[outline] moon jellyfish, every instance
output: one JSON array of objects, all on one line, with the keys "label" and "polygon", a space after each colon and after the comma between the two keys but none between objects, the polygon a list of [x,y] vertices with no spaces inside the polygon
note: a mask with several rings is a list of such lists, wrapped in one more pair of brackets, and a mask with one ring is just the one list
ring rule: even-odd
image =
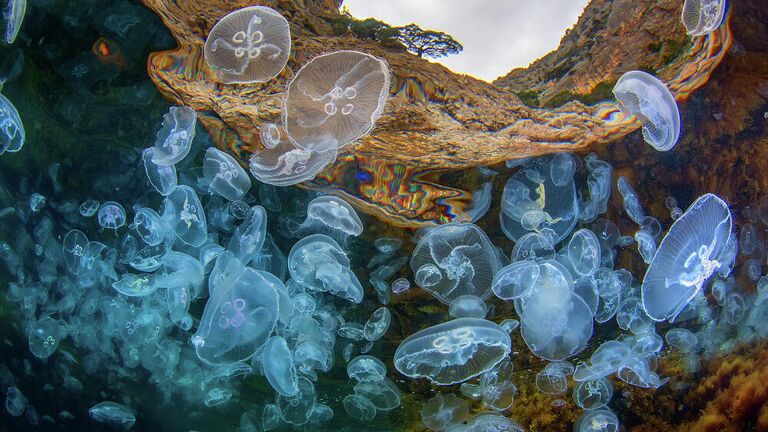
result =
[{"label": "moon jellyfish", "polygon": [[473,318],[485,318],[488,311],[488,307],[481,298],[473,295],[465,295],[456,298],[449,306],[449,315],[454,318],[468,317]]},{"label": "moon jellyfish", "polygon": [[55,352],[59,344],[61,337],[65,335],[60,323],[49,317],[31,323],[28,331],[29,347],[31,352],[37,357],[41,359],[46,359]]},{"label": "moon jellyfish", "polygon": [[557,186],[565,186],[570,181],[571,181],[575,173],[577,166],[577,160],[574,154],[568,153],[557,153],[552,158],[550,164],[550,176],[553,183]]},{"label": "moon jellyfish", "polygon": [[126,221],[126,215],[124,207],[115,201],[109,201],[102,204],[99,208],[97,217],[99,225],[104,228],[115,230],[125,225]]},{"label": "moon jellyfish", "polygon": [[242,263],[247,264],[257,258],[263,247],[266,240],[267,230],[267,218],[266,211],[262,206],[255,205],[249,209],[245,219],[235,230],[227,246],[227,250],[233,253]]},{"label": "moon jellyfish", "polygon": [[422,423],[429,429],[433,431],[441,431],[446,429],[449,425],[462,422],[467,419],[469,412],[467,403],[462,399],[453,394],[443,394],[439,393],[425,402],[422,407],[421,415]]},{"label": "moon jellyfish", "polygon": [[595,234],[591,231],[587,229],[581,229],[574,233],[567,246],[566,251],[567,260],[569,264],[569,268],[579,277],[592,275],[597,271],[600,266],[601,260],[601,250],[599,242]]},{"label": "moon jellyfish", "polygon": [[373,419],[377,413],[376,408],[368,398],[358,394],[347,395],[343,400],[342,404],[348,415],[361,421],[368,421]]},{"label": "moon jellyfish", "polygon": [[91,199],[85,201],[80,205],[78,209],[80,214],[84,217],[90,217],[96,214],[100,205],[99,201]]},{"label": "moon jellyfish", "polygon": [[617,416],[607,409],[597,409],[595,410],[586,410],[575,422],[573,428],[574,432],[619,432],[619,422]]},{"label": "moon jellyfish", "polygon": [[564,394],[567,390],[568,384],[567,375],[573,372],[574,368],[569,362],[552,362],[547,364],[544,369],[536,375],[536,386],[539,391],[546,394],[555,395]]},{"label": "moon jellyfish", "polygon": [[310,291],[316,291],[327,292],[355,303],[360,303],[363,298],[363,288],[356,276],[349,266],[349,259],[339,245],[330,237],[320,234],[315,234],[302,239],[293,246],[288,256],[288,268],[292,278]]},{"label": "moon jellyfish", "polygon": [[680,117],[678,107],[674,97],[664,83],[652,75],[642,71],[635,70],[626,73],[621,77],[613,88],[613,92],[618,101],[618,107],[626,116],[636,116],[641,121],[644,140],[658,151],[668,151],[676,144],[680,133]]},{"label": "moon jellyfish", "polygon": [[266,343],[263,353],[264,363],[263,361],[264,374],[270,384],[277,393],[284,396],[293,396],[297,394],[299,390],[297,373],[293,363],[293,356],[284,338],[280,336],[272,336]]},{"label": "moon jellyfish", "polygon": [[99,403],[90,408],[88,412],[90,417],[97,422],[104,423],[123,430],[127,430],[131,428],[135,422],[136,418],[132,411],[124,406],[114,402],[107,401]]},{"label": "moon jellyfish", "polygon": [[514,369],[512,363],[509,358],[505,358],[490,370],[485,372],[481,377],[480,381],[481,395],[483,402],[486,406],[496,411],[503,411],[509,409],[512,405],[517,392],[517,388],[512,381]]},{"label": "moon jellyfish", "polygon": [[363,230],[362,222],[352,206],[340,198],[333,196],[321,196],[314,199],[308,204],[306,220],[297,228],[295,235],[301,236],[310,233],[315,233],[319,232],[329,235],[343,245],[349,236],[357,236],[361,234]]},{"label": "moon jellyfish", "polygon": [[160,130],[157,132],[151,161],[158,165],[165,166],[173,165],[185,158],[190,151],[192,141],[195,135],[196,114],[190,107],[174,107],[170,108],[169,112],[165,115]]},{"label": "moon jellyfish", "polygon": [[644,262],[648,264],[651,262],[656,251],[656,247],[655,240],[651,234],[646,230],[642,229],[635,232],[634,238],[638,246],[638,250]]},{"label": "moon jellyfish", "polygon": [[607,204],[611,191],[612,166],[606,162],[598,159],[596,155],[592,154],[588,154],[584,159],[584,164],[589,174],[587,178],[588,199],[584,199],[580,193],[578,198],[579,206],[579,221],[586,223],[592,222],[601,214],[607,212]]},{"label": "moon jellyfish", "polygon": [[24,411],[27,406],[27,399],[23,394],[18,388],[14,386],[7,387],[5,404],[6,410],[12,417],[18,417],[22,415]]},{"label": "moon jellyfish", "polygon": [[115,290],[124,295],[130,297],[142,297],[150,295],[160,287],[156,274],[141,274],[137,275],[128,273],[124,273],[119,280],[113,283],[112,286]]},{"label": "moon jellyfish", "polygon": [[583,409],[591,410],[601,408],[608,404],[613,395],[614,388],[611,382],[606,378],[601,378],[585,381],[577,382],[572,395],[574,402]]},{"label": "moon jellyfish", "polygon": [[313,148],[320,147],[316,150],[308,150],[297,146],[286,137],[284,130],[278,128],[278,133],[274,138],[278,142],[269,144],[274,147],[268,147],[253,154],[249,162],[249,168],[252,175],[261,182],[276,186],[287,186],[296,184],[312,179],[324,168],[335,161],[337,154],[336,144],[323,144],[318,140],[319,145],[311,146]]},{"label": "moon jellyfish", "polygon": [[267,82],[279,74],[287,62],[290,53],[291,39],[289,24],[283,16],[273,9],[263,6],[252,6],[232,11],[216,23],[209,33],[204,46],[204,58],[209,67],[215,70],[222,83],[242,83]]},{"label": "moon jellyfish", "polygon": [[286,89],[283,116],[284,125],[290,140],[300,147],[307,150],[328,150],[330,146],[341,147],[367,134],[373,127],[375,122],[383,111],[390,87],[390,71],[384,61],[365,53],[353,51],[339,51],[314,57],[300,69]]},{"label": "moon jellyfish", "polygon": [[[204,309],[197,332],[191,339],[199,358],[211,364],[228,364],[249,359],[266,342],[275,326],[278,318],[278,297],[268,278],[259,271],[246,267],[235,258],[230,258],[225,270],[215,277],[212,273],[210,282],[214,287]],[[223,253],[218,259],[222,261]]]},{"label": "moon jellyfish", "polygon": [[2,42],[11,45],[15,40],[21,27],[22,22],[25,16],[27,0],[7,0],[1,11],[5,27],[2,38]]},{"label": "moon jellyfish", "polygon": [[495,295],[504,300],[510,300],[529,295],[531,289],[538,279],[540,271],[539,266],[535,261],[524,260],[515,262],[502,268],[494,277],[492,284],[492,289]]},{"label": "moon jellyfish", "polygon": [[316,401],[316,393],[314,383],[306,378],[300,377],[298,381],[299,392],[293,396],[288,396],[278,395],[276,402],[282,417],[284,421],[290,424],[298,426],[307,423],[311,414]]},{"label": "moon jellyfish", "polygon": [[722,264],[722,256],[731,233],[732,225],[731,213],[727,204],[714,194],[707,194],[698,198],[679,219],[675,221],[661,242],[645,275],[641,288],[643,308],[654,321],[673,320],[696,295],[703,285]]},{"label": "moon jellyfish", "polygon": [[163,203],[162,213],[162,217],[173,230],[177,238],[188,245],[196,247],[202,245],[205,241],[207,237],[207,226],[205,214],[202,206],[197,195],[193,189],[185,185],[176,187],[172,193],[167,196]]},{"label": "moon jellyfish", "polygon": [[25,141],[25,131],[17,110],[14,106],[4,95],[0,94],[0,132],[0,154],[7,152],[16,152],[21,149]]},{"label": "moon jellyfish", "polygon": [[397,294],[407,291],[410,287],[410,281],[405,278],[398,278],[393,281],[391,285],[391,289],[392,293]]},{"label": "moon jellyfish", "polygon": [[386,307],[381,307],[374,311],[374,312],[365,324],[363,331],[364,338],[369,341],[375,341],[382,337],[385,334],[389,327],[391,319],[391,314]]},{"label": "moon jellyfish", "polygon": [[410,259],[410,265],[415,275],[416,283],[444,303],[449,305],[457,298],[463,295],[474,295],[484,300],[490,296],[493,276],[501,268],[501,264],[492,244],[485,233],[475,225],[466,223],[449,223],[432,229],[419,241]]},{"label": "moon jellyfish", "polygon": [[687,0],[684,2],[681,19],[689,35],[694,36],[702,36],[710,33],[717,29],[724,19],[726,8],[726,4],[725,0]]},{"label": "moon jellyfish", "polygon": [[356,394],[364,397],[370,401],[378,411],[389,411],[401,405],[401,395],[399,390],[395,384],[387,378],[384,378],[377,382],[360,382],[355,385],[353,389]]},{"label": "moon jellyfish", "polygon": [[636,193],[629,182],[624,176],[620,176],[617,181],[617,188],[623,199],[623,206],[625,211],[630,218],[639,225],[643,222],[645,215]]},{"label": "moon jellyfish", "polygon": [[470,318],[459,318],[418,331],[401,342],[395,353],[393,361],[397,370],[404,375],[413,378],[425,377],[437,385],[450,385],[462,382],[488,371],[508,355],[511,350],[511,341],[507,332],[493,322],[482,319]]},{"label": "moon jellyfish", "polygon": [[386,375],[387,368],[382,361],[375,357],[367,355],[362,355],[352,359],[348,364],[346,369],[348,377],[359,382],[376,382],[382,380]]},{"label": "moon jellyfish", "polygon": [[80,271],[80,264],[89,242],[87,236],[79,230],[73,229],[66,234],[63,240],[63,252],[66,265],[71,273],[76,274]]},{"label": "moon jellyfish", "polygon": [[249,176],[232,156],[211,146],[206,152],[203,161],[203,175],[209,184],[212,191],[230,201],[236,201],[242,198],[252,185]]},{"label": "moon jellyfish", "polygon": [[500,217],[502,229],[507,237],[515,242],[529,232],[541,233],[548,227],[554,235],[553,244],[559,242],[569,234],[577,222],[579,213],[575,185],[572,177],[560,186],[554,183],[551,175],[550,164],[551,158],[537,158],[528,162],[507,181],[503,190]]},{"label": "moon jellyfish", "polygon": [[164,196],[168,196],[176,187],[178,183],[178,177],[175,165],[162,165],[156,164],[153,160],[155,149],[151,147],[144,150],[142,154],[142,158],[145,170],[148,180],[158,193]]},{"label": "moon jellyfish", "polygon": [[498,413],[482,412],[477,414],[467,422],[466,428],[462,432],[524,432],[524,429],[514,421]]}]

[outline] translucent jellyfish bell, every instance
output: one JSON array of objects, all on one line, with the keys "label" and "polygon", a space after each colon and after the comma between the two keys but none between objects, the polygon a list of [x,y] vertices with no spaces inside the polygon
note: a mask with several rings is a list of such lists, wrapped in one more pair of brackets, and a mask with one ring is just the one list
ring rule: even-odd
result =
[{"label": "translucent jellyfish bell", "polygon": [[107,401],[99,403],[90,408],[88,412],[89,416],[95,421],[102,423],[105,423],[123,430],[129,430],[135,422],[136,418],[132,411],[124,406],[114,402]]},{"label": "translucent jellyfish bell", "polygon": [[284,125],[291,140],[298,146],[305,149],[327,150],[328,147],[318,147],[318,138],[322,140],[319,144],[329,144],[341,147],[367,134],[383,111],[390,87],[390,71],[384,61],[365,53],[353,51],[338,51],[316,57],[302,67],[287,87],[283,115]]},{"label": "translucent jellyfish bell", "polygon": [[208,66],[215,70],[222,83],[248,83],[269,81],[280,73],[287,62],[290,53],[291,39],[289,24],[285,18],[273,9],[263,6],[251,6],[231,12],[218,21],[209,33],[204,46],[204,57]]},{"label": "translucent jellyfish bell", "polygon": [[242,198],[252,185],[249,176],[232,156],[218,149],[211,147],[206,152],[203,161],[203,175],[209,184],[212,191],[220,195],[230,201],[236,201]]},{"label": "translucent jellyfish bell", "polygon": [[673,320],[699,291],[704,283],[721,265],[722,256],[732,229],[732,219],[729,207],[723,200],[713,194],[706,194],[697,199],[680,218],[675,221],[661,242],[645,275],[641,288],[643,308],[654,321]]},{"label": "translucent jellyfish bell", "polygon": [[61,337],[65,334],[59,323],[49,317],[31,323],[29,330],[29,343],[30,351],[37,357],[41,359],[46,359],[55,352],[59,344]]},{"label": "translucent jellyfish bell", "polygon": [[645,141],[657,150],[662,151],[668,151],[676,144],[680,133],[680,117],[678,107],[674,97],[664,83],[652,75],[642,71],[631,71],[626,73],[621,77],[613,88],[613,92],[617,99],[619,109],[627,116],[636,115],[643,124],[642,131]]},{"label": "translucent jellyfish bell", "polygon": [[396,368],[402,374],[412,378],[424,377],[438,385],[450,385],[462,382],[488,371],[508,355],[511,350],[511,341],[507,332],[494,323],[483,319],[469,318],[459,318],[418,331],[401,342],[397,349],[393,360]]},{"label": "translucent jellyfish bell", "polygon": [[293,363],[293,356],[284,338],[280,336],[272,336],[266,343],[263,354],[264,361],[263,365],[265,377],[276,392],[284,396],[294,396],[299,392],[297,372]]},{"label": "translucent jellyfish bell", "polygon": [[126,215],[124,207],[115,201],[109,201],[102,204],[99,208],[97,217],[99,225],[104,228],[115,230],[125,225],[126,221]]},{"label": "translucent jellyfish bell", "polygon": [[357,236],[361,234],[363,230],[363,224],[356,212],[346,201],[334,196],[321,196],[314,199],[308,204],[306,220],[297,228],[296,235],[303,235],[320,232],[329,235],[340,243],[345,246],[348,236]]},{"label": "translucent jellyfish bell", "polygon": [[5,27],[3,33],[2,42],[6,44],[12,44],[16,39],[26,12],[27,0],[7,0],[1,11]]},{"label": "translucent jellyfish bell", "polygon": [[724,19],[726,8],[726,4],[725,0],[686,0],[682,9],[681,19],[686,28],[688,34],[692,36],[700,36],[708,34],[712,32],[718,28]]},{"label": "translucent jellyfish bell", "polygon": [[154,146],[143,150],[142,157],[146,174],[149,182],[155,189],[159,193],[163,196],[168,196],[178,184],[178,177],[175,165],[159,165],[152,161],[155,151]]},{"label": "translucent jellyfish bell", "polygon": [[330,237],[320,234],[315,234],[302,239],[293,246],[288,256],[288,268],[292,278],[307,289],[313,291],[329,292],[354,303],[360,303],[363,298],[363,289],[358,279],[349,266],[349,259],[341,247]]},{"label": "translucent jellyfish bell", "polygon": [[415,275],[416,282],[443,303],[450,304],[457,298],[463,295],[474,295],[484,300],[490,296],[493,277],[500,268],[501,264],[492,244],[485,233],[475,225],[466,223],[450,223],[431,229],[418,243],[411,257],[410,265]]},{"label": "translucent jellyfish bell", "polygon": [[[0,154],[6,152],[16,152],[21,149],[25,141],[25,131],[17,110],[15,107],[4,95],[0,94],[0,132]],[[18,3],[11,0],[10,3]]]},{"label": "translucent jellyfish bell", "polygon": [[152,156],[152,162],[158,165],[165,166],[173,165],[182,160],[189,152],[191,148],[191,143],[195,136],[196,114],[191,108],[185,107],[171,107],[168,113],[164,116],[161,128],[157,133]]},{"label": "translucent jellyfish bell", "polygon": [[595,234],[591,231],[587,229],[582,229],[574,233],[567,246],[566,251],[566,255],[571,269],[578,277],[585,276],[589,276],[595,273],[600,266],[601,258],[601,250],[599,242]]},{"label": "translucent jellyfish bell", "polygon": [[460,423],[467,419],[469,412],[467,403],[462,399],[452,394],[445,394],[440,393],[425,402],[422,407],[421,416],[423,424],[429,429],[433,431],[440,431],[444,430],[451,424]]},{"label": "translucent jellyfish bell", "polygon": [[262,138],[265,148],[253,154],[249,162],[249,169],[253,176],[261,182],[276,186],[287,186],[296,184],[312,179],[324,168],[335,161],[337,154],[337,146],[335,142],[324,143],[317,139],[317,145],[310,146],[314,150],[309,150],[299,147],[288,139],[284,129],[275,127],[267,142]]},{"label": "translucent jellyfish bell", "polygon": [[168,195],[163,203],[162,216],[167,225],[171,227],[178,238],[183,242],[192,246],[199,246],[203,244],[207,237],[207,225],[205,213],[197,195],[193,189],[185,185],[178,186]]}]

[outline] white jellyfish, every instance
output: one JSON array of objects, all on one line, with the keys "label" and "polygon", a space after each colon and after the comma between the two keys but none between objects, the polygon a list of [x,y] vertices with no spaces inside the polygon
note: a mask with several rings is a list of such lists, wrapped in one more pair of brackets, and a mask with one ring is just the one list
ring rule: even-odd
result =
[{"label": "white jellyfish", "polygon": [[192,246],[199,246],[203,244],[207,237],[207,225],[205,213],[197,195],[193,189],[185,185],[175,187],[175,189],[166,198],[163,203],[162,217],[168,226],[172,227],[175,234],[181,241]]},{"label": "white jellyfish", "polygon": [[151,160],[157,165],[166,166],[173,165],[185,158],[190,151],[192,141],[195,135],[196,114],[191,108],[185,107],[171,107],[168,113],[164,116],[161,128],[157,133]]},{"label": "white jellyfish", "polygon": [[307,208],[307,215],[305,221],[295,229],[294,235],[299,236],[304,236],[311,233],[322,233],[328,235],[336,240],[340,245],[346,245],[347,238],[350,236],[357,236],[361,234],[363,230],[363,224],[356,212],[346,201],[334,196],[321,196],[310,201]]},{"label": "white jellyfish", "polygon": [[600,266],[601,258],[601,250],[599,242],[596,235],[591,231],[587,229],[581,229],[574,233],[569,242],[564,252],[568,263],[568,267],[577,277],[590,276],[596,272]]},{"label": "white jellyfish", "polygon": [[475,318],[459,318],[418,331],[401,342],[395,353],[393,361],[397,370],[404,375],[413,378],[425,377],[437,385],[450,385],[462,382],[479,375],[491,369],[511,352],[511,341],[507,332],[493,322]]},{"label": "white jellyfish", "polygon": [[269,81],[280,73],[287,62],[290,53],[291,39],[289,24],[286,19],[275,10],[265,6],[251,6],[231,12],[218,21],[209,33],[204,46],[204,57],[208,66],[215,70],[220,80],[225,83],[248,83]]},{"label": "white jellyfish", "polygon": [[5,26],[3,31],[2,42],[6,44],[12,44],[15,40],[18,34],[26,12],[27,0],[8,0],[0,11],[2,15]]},{"label": "white jellyfish", "polygon": [[678,107],[674,97],[664,83],[652,75],[642,71],[635,70],[626,73],[621,77],[613,88],[613,92],[617,99],[619,109],[627,116],[635,115],[642,123],[642,133],[646,142],[659,151],[668,151],[676,144],[680,133],[680,117]]},{"label": "white jellyfish", "polygon": [[645,275],[641,288],[643,308],[654,321],[673,320],[696,295],[710,276],[721,267],[723,257],[732,227],[732,219],[729,207],[723,200],[713,194],[705,194],[697,199],[680,218],[675,221],[661,242]]},{"label": "white jellyfish", "polygon": [[298,283],[310,291],[316,291],[327,292],[355,303],[360,303],[363,298],[363,288],[356,276],[349,266],[349,259],[341,247],[330,237],[320,234],[314,234],[302,239],[293,246],[288,256],[288,268],[292,278]]},{"label": "white jellyfish", "polygon": [[687,0],[684,2],[681,19],[689,35],[694,36],[700,36],[708,34],[717,29],[723,21],[726,10],[726,4],[725,0]]},{"label": "white jellyfish", "polygon": [[318,140],[318,146],[309,146],[316,150],[310,150],[299,147],[289,140],[284,130],[273,125],[268,139],[262,138],[262,142],[266,148],[253,154],[249,162],[250,171],[255,178],[261,182],[276,186],[287,186],[296,184],[312,179],[324,168],[335,161],[337,154],[336,144],[323,144]]},{"label": "white jellyfish", "polygon": [[232,156],[218,149],[211,147],[206,152],[203,161],[203,176],[209,184],[212,191],[230,201],[236,201],[242,198],[252,185],[249,176]]},{"label": "white jellyfish", "polygon": [[132,411],[124,406],[114,402],[106,401],[97,404],[90,408],[88,412],[89,416],[95,421],[108,424],[123,430],[129,430],[135,422],[136,418]]},{"label": "white jellyfish", "polygon": [[385,364],[380,360],[378,358],[367,355],[361,355],[349,361],[346,371],[349,377],[359,382],[377,382],[382,380],[386,375],[387,370]]},{"label": "white jellyfish", "polygon": [[18,112],[14,106],[4,95],[0,94],[0,132],[0,154],[6,152],[16,152],[21,149],[25,141],[25,132],[20,118]]},{"label": "white jellyfish", "polygon": [[283,115],[284,124],[290,140],[300,147],[309,150],[327,150],[330,146],[341,147],[367,134],[373,127],[375,122],[382,112],[388,95],[390,83],[390,72],[385,62],[369,54],[353,51],[338,51],[316,57],[302,67],[287,87]]},{"label": "white jellyfish", "polygon": [[418,243],[411,257],[410,265],[415,275],[416,283],[445,304],[451,304],[457,297],[470,294],[485,300],[490,296],[493,277],[502,266],[492,244],[485,233],[475,225],[466,223],[450,223],[431,229]]},{"label": "white jellyfish", "polygon": [[178,177],[175,165],[159,165],[152,161],[155,150],[154,146],[143,150],[142,157],[146,174],[149,182],[155,189],[159,193],[163,196],[168,196],[175,188],[178,184]]}]

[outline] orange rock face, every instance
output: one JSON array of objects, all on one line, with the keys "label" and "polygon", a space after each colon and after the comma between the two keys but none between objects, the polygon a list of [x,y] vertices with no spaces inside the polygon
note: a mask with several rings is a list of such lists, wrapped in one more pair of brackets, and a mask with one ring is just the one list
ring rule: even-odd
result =
[{"label": "orange rock face", "polygon": [[[471,200],[470,192],[438,185],[434,180],[437,173],[498,164],[506,160],[564,151],[580,150],[614,141],[639,128],[639,123],[622,115],[610,101],[589,105],[576,101],[545,109],[530,107],[503,84],[493,85],[467,76],[454,74],[442,66],[395,48],[356,38],[349,34],[333,35],[332,21],[340,16],[336,1],[268,1],[264,4],[277,9],[290,21],[294,45],[287,66],[275,80],[264,84],[226,85],[218,82],[201,55],[207,31],[225,14],[250,3],[242,0],[182,1],[143,0],[167,25],[179,43],[178,49],[151,54],[148,66],[149,75],[161,92],[173,102],[195,108],[216,141],[246,162],[250,153],[261,148],[258,131],[262,123],[279,121],[282,104],[282,92],[295,71],[317,54],[344,49],[363,51],[387,60],[393,74],[390,97],[384,112],[371,134],[352,144],[340,156],[338,162],[305,186],[345,197],[358,208],[396,225],[415,226],[446,222],[464,217],[464,209]],[[660,58],[669,53],[661,46],[655,53],[620,47],[619,40],[638,38],[647,46],[649,29],[673,29],[671,34],[678,37],[683,28],[679,18],[681,2],[614,2],[611,12],[588,21],[602,23],[596,34],[570,40],[568,36],[559,50],[578,51],[581,59],[565,75],[537,82],[556,95],[576,96],[610,82],[622,73],[656,57],[659,74],[680,101],[688,97],[689,93],[704,84],[722,59],[731,41],[728,24],[709,36],[684,42],[662,66]],[[629,3],[626,12],[618,12],[617,3]],[[525,71],[516,71],[516,77],[525,76]],[[532,76],[538,73],[534,63]]]}]

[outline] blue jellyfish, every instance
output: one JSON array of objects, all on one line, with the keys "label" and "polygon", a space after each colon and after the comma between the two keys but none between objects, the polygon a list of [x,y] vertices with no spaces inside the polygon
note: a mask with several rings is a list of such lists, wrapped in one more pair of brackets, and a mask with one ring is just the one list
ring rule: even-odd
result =
[{"label": "blue jellyfish", "polygon": [[357,236],[361,234],[363,230],[363,224],[356,212],[346,201],[334,196],[321,196],[310,201],[307,208],[307,215],[305,221],[295,229],[294,235],[301,236],[311,233],[322,233],[328,235],[338,241],[339,244],[346,245],[348,236]]},{"label": "blue jellyfish", "polygon": [[[369,54],[353,51],[337,51],[315,57],[298,71],[286,89],[283,116],[283,121],[290,140],[300,147],[309,150],[328,150],[328,146],[341,147],[367,134],[383,111],[389,93],[390,81],[390,72],[385,62]],[[318,137],[326,137],[331,138],[318,141]]]},{"label": "blue jellyfish", "polygon": [[488,371],[508,355],[511,350],[511,341],[508,333],[494,323],[483,319],[469,318],[459,318],[418,331],[401,342],[396,351],[394,358],[394,363],[397,370],[404,375],[413,378],[424,377],[438,385],[450,385],[462,382]]},{"label": "blue jellyfish", "polygon": [[79,212],[82,216],[86,217],[90,217],[94,215],[98,212],[100,205],[99,201],[92,199],[90,199],[83,202],[79,207]]},{"label": "blue jellyfish", "polygon": [[293,246],[288,256],[288,269],[293,279],[307,289],[311,291],[327,292],[355,303],[360,303],[363,298],[363,289],[358,279],[349,266],[349,259],[341,247],[330,237],[320,234],[314,234],[302,239]]},{"label": "blue jellyfish", "polygon": [[280,336],[274,336],[269,339],[265,345],[263,353],[264,362],[263,364],[264,374],[270,384],[277,393],[284,396],[293,396],[297,394],[299,390],[298,385],[298,377],[296,369],[293,363],[293,357],[285,339]]},{"label": "blue jellyfish", "polygon": [[659,151],[668,151],[676,144],[680,133],[680,117],[678,108],[674,97],[664,83],[652,75],[642,71],[635,70],[623,74],[614,87],[613,92],[617,99],[619,108],[626,116],[636,116],[642,122],[642,133],[646,142]]},{"label": "blue jellyfish", "polygon": [[116,230],[126,224],[126,215],[124,207],[115,201],[109,201],[102,204],[99,208],[97,217],[99,225],[104,228]]},{"label": "blue jellyfish", "polygon": [[385,334],[389,327],[391,319],[391,314],[386,307],[381,307],[375,310],[364,326],[363,335],[366,340],[375,341],[382,337]]},{"label": "blue jellyfish", "polygon": [[429,429],[433,431],[441,431],[446,429],[449,425],[462,422],[467,419],[469,412],[467,403],[465,401],[453,394],[445,394],[440,393],[425,402],[422,407],[421,415],[422,423]]},{"label": "blue jellyfish", "polygon": [[347,414],[356,419],[362,421],[368,421],[373,419],[377,413],[376,408],[370,400],[364,396],[356,393],[347,396],[343,399],[342,404]]},{"label": "blue jellyfish", "polygon": [[377,382],[359,382],[354,385],[353,389],[356,394],[364,397],[370,401],[377,411],[390,411],[401,405],[401,396],[400,391],[394,383],[387,378],[383,378]]},{"label": "blue jellyfish", "polygon": [[[0,154],[6,152],[16,152],[21,149],[25,141],[25,131],[17,110],[14,106],[4,95],[0,94],[0,129],[3,133],[0,133]],[[10,3],[19,3],[11,1]]]},{"label": "blue jellyfish", "polygon": [[204,55],[206,63],[212,68],[223,83],[248,83],[268,81],[277,76],[284,67],[290,54],[291,39],[288,21],[274,9],[264,6],[252,6],[239,9],[229,13],[216,23],[209,33],[204,46]]},{"label": "blue jellyfish", "polygon": [[183,242],[192,246],[199,246],[203,244],[207,237],[207,225],[205,213],[197,195],[193,189],[185,185],[175,187],[175,189],[166,198],[163,203],[162,213],[162,217],[173,230],[177,238]]},{"label": "blue jellyfish", "polygon": [[385,378],[387,370],[385,365],[382,361],[375,357],[367,355],[361,355],[349,361],[346,369],[348,377],[359,382],[377,382]]},{"label": "blue jellyfish", "polygon": [[14,386],[7,387],[6,395],[6,399],[5,403],[6,411],[13,417],[17,417],[21,416],[24,412],[27,405],[27,399],[23,394],[18,388]]},{"label": "blue jellyfish", "polygon": [[391,285],[391,289],[392,293],[397,294],[407,291],[410,287],[410,281],[405,278],[398,278],[393,281]]},{"label": "blue jellyfish", "polygon": [[661,242],[644,278],[641,289],[643,306],[649,317],[656,321],[668,320],[672,321],[699,291],[712,274],[721,267],[724,253],[732,228],[732,219],[729,207],[722,199],[712,194],[706,194],[697,199],[680,218],[675,221]]},{"label": "blue jellyfish", "polygon": [[597,379],[589,380],[577,382],[572,395],[574,402],[583,409],[591,410],[601,408],[608,404],[613,395],[614,388],[611,382],[606,378],[599,378]]},{"label": "blue jellyfish", "polygon": [[148,180],[157,192],[163,196],[168,196],[175,189],[178,184],[178,177],[175,165],[159,165],[153,161],[155,150],[154,146],[144,150],[142,154],[142,158],[145,170]]},{"label": "blue jellyfish", "polygon": [[107,401],[105,402],[101,402],[90,408],[88,412],[90,417],[95,421],[113,426],[123,430],[127,430],[131,428],[135,422],[136,418],[132,411],[124,406],[114,402]]},{"label": "blue jellyfish", "polygon": [[212,191],[230,201],[240,200],[251,187],[251,182],[248,175],[234,158],[228,154],[211,146],[206,152],[203,161],[203,176],[209,184]]},{"label": "blue jellyfish", "polygon": [[33,322],[28,329],[29,335],[28,335],[30,351],[37,357],[41,359],[46,359],[55,352],[59,344],[61,337],[65,334],[59,323],[50,317],[47,317],[40,320]]},{"label": "blue jellyfish", "polygon": [[157,133],[153,151],[151,161],[158,165],[165,166],[173,165],[185,158],[190,151],[192,141],[195,135],[196,114],[191,108],[185,107],[171,107],[169,111],[164,117],[161,128]]}]

